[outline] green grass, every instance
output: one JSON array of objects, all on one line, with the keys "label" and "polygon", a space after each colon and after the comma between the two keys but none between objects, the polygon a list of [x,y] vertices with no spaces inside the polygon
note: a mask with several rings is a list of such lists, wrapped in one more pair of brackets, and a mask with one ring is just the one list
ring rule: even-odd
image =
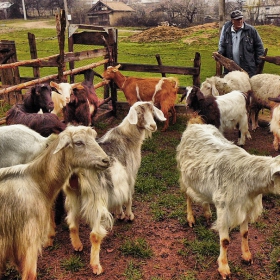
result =
[{"label": "green grass", "polygon": [[132,261],[130,261],[124,273],[125,279],[128,280],[139,280],[143,279],[143,276],[141,270],[140,270],[138,265],[134,264],[134,262]]},{"label": "green grass", "polygon": [[84,264],[80,257],[81,256],[77,256],[73,255],[68,258],[61,261],[61,265],[66,271],[75,272],[79,271],[80,269],[84,267]]},{"label": "green grass", "polygon": [[120,248],[121,253],[126,256],[132,256],[136,258],[142,258],[140,259],[151,258],[153,254],[153,253],[149,245],[144,238],[136,238],[135,240],[131,240],[129,239],[124,241],[124,242]]},{"label": "green grass", "polygon": [[[118,31],[120,39],[118,43],[118,61],[121,63],[150,64],[158,64],[154,55],[159,54],[164,65],[177,66],[185,66],[192,67],[195,54],[198,51],[201,55],[201,81],[210,76],[214,75],[216,66],[215,61],[212,57],[212,53],[217,50],[218,38],[218,29],[208,30],[199,30],[190,34],[187,34],[184,38],[168,42],[137,43],[129,41],[129,36],[135,34],[133,28],[123,28]],[[27,37],[27,32],[33,33],[36,38],[38,57],[44,57],[56,54],[59,52],[57,36],[55,29],[36,29],[28,30],[19,28],[15,32],[1,33],[1,40],[14,40],[16,44],[18,60],[30,59],[29,47]],[[280,28],[275,26],[256,26],[263,40],[265,48],[268,48],[268,55],[272,56],[279,55],[279,46]],[[264,72],[279,74],[279,66],[265,62]],[[182,86],[192,85],[192,76],[177,75]],[[55,68],[41,68],[41,76],[55,73],[58,70]],[[30,76],[32,72],[32,68],[28,67],[20,67],[20,72],[22,76]],[[138,72],[127,72],[127,75],[149,76],[154,75],[159,75],[161,74]],[[91,49],[90,46],[80,46],[76,45],[76,51]],[[0,22],[4,30],[9,27],[9,21],[5,20]],[[186,43],[186,39],[195,38],[196,40],[190,44]],[[102,67],[98,67],[95,71],[102,73]],[[50,25],[55,26],[55,21],[50,19]],[[68,51],[68,43],[66,39],[65,46],[65,50]],[[76,63],[76,66],[86,63],[84,61]],[[17,20],[18,26],[25,21]]]}]

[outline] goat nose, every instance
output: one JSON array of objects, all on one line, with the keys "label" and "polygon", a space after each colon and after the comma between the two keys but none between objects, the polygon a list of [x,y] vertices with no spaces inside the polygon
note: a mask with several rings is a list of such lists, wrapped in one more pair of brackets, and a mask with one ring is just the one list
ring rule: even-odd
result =
[{"label": "goat nose", "polygon": [[150,126],[153,131],[155,131],[157,129],[157,125],[155,124],[151,124]]}]

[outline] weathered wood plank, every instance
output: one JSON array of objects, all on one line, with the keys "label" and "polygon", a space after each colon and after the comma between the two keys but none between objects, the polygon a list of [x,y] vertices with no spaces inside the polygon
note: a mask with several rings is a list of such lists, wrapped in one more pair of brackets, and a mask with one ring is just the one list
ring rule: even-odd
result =
[{"label": "weathered wood plank", "polygon": [[145,72],[160,73],[178,74],[185,75],[199,75],[199,70],[201,70],[197,67],[185,67],[167,66],[159,65],[137,64],[121,63],[121,67],[118,69],[125,71]]}]

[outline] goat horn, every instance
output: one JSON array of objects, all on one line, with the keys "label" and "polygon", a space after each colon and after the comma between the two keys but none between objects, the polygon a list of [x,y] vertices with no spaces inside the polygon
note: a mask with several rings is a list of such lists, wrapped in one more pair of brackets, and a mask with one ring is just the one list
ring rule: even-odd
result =
[{"label": "goat horn", "polygon": [[268,96],[268,100],[273,101],[279,103],[280,101],[280,96],[279,96],[275,98],[269,97]]},{"label": "goat horn", "polygon": [[81,85],[81,82],[77,82],[79,83],[75,83],[71,84],[71,87],[72,89],[76,88]]}]

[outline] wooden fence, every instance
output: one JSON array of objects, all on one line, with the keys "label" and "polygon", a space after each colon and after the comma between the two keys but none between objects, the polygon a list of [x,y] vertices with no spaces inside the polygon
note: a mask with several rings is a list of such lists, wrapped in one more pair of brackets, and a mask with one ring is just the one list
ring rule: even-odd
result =
[{"label": "wooden fence", "polygon": [[[194,62],[192,67],[186,67],[166,66],[162,64],[160,56],[156,53],[157,65],[139,64],[131,64],[119,62],[117,57],[118,41],[118,30],[114,28],[86,25],[74,25],[70,24],[68,31],[68,52],[64,53],[65,43],[66,20],[64,9],[56,17],[56,23],[59,48],[59,53],[48,57],[38,58],[37,53],[36,42],[34,34],[28,33],[31,60],[17,61],[16,49],[13,41],[0,41],[0,76],[2,84],[2,89],[0,89],[0,100],[2,95],[8,96],[8,103],[10,92],[21,97],[21,90],[35,84],[55,80],[59,82],[67,81],[67,75],[70,79],[70,82],[74,82],[75,76],[84,70],[102,66],[106,69],[110,65],[114,65],[121,64],[120,70],[127,71],[159,73],[163,76],[169,74],[192,75],[194,85],[200,86],[200,72],[201,58],[199,53],[195,53]],[[112,104],[112,114],[115,115],[117,110],[117,86],[113,83],[107,84],[102,82],[94,86],[97,87],[104,86],[104,100],[111,100]],[[33,67],[33,77],[20,77],[19,72],[19,66],[29,67]],[[41,77],[40,72],[41,67],[57,67],[57,74]],[[84,66],[75,68],[75,62],[88,59],[97,59],[102,58],[101,60],[95,63],[91,63]],[[77,44],[82,45],[99,46],[99,49],[90,49],[85,51],[73,52]],[[179,94],[185,92],[185,86],[181,86],[179,90]],[[66,70],[66,63],[69,63],[69,70]]]}]

